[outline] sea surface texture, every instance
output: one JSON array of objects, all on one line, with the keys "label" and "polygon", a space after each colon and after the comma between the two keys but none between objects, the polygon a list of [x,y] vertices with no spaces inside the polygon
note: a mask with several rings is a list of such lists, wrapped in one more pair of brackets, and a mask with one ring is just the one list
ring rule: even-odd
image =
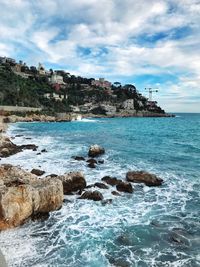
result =
[{"label": "sea surface texture", "polygon": [[[53,173],[60,174],[66,172],[79,170],[84,172],[88,184],[101,181],[102,176],[108,175],[124,179],[127,171],[132,170],[144,170],[155,174],[164,179],[164,184],[160,187],[149,187],[139,184],[134,184],[134,194],[123,193],[119,196],[114,196],[110,193],[116,188],[104,189],[99,189],[103,194],[105,199],[114,199],[111,204],[104,205],[100,202],[77,199],[77,195],[67,196],[62,208],[58,211],[51,213],[50,218],[44,222],[30,222],[21,227],[0,233],[0,247],[8,262],[9,266],[24,267],[36,266],[41,267],[48,266],[57,267],[105,267],[109,266],[130,267],[200,267],[200,122],[200,114],[179,114],[174,118],[124,118],[102,119],[86,119],[69,123],[19,123],[11,126],[9,130],[9,136],[24,135],[13,140],[18,144],[33,143],[39,146],[38,151],[25,151],[6,159],[2,159],[1,163],[9,163],[20,166],[28,170],[38,168],[47,171],[45,175]],[[72,160],[72,156],[87,156],[88,147],[92,144],[99,144],[105,148],[106,154],[101,157],[106,163],[98,165],[96,169],[91,169],[87,167],[85,162]],[[36,154],[42,149],[47,149],[46,153]]]}]

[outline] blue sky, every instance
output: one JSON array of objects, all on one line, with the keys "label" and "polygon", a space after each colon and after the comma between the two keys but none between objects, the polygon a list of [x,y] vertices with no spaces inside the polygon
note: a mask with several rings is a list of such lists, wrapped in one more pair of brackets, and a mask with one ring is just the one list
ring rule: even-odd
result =
[{"label": "blue sky", "polygon": [[200,112],[200,0],[194,0],[61,0],[0,0],[1,9],[0,24],[0,56],[12,56],[17,59],[22,59],[30,65],[37,65],[39,61],[49,68],[61,68],[71,73],[87,77],[104,77],[113,82],[131,83],[135,84],[139,91],[144,92],[145,87],[159,88],[159,92],[153,96],[165,110],[170,112]]}]

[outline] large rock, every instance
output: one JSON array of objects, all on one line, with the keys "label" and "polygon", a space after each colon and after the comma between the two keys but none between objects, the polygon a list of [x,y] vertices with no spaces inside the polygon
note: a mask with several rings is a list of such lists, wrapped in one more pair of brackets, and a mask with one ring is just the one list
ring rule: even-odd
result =
[{"label": "large rock", "polygon": [[22,151],[22,148],[21,147],[16,145],[8,138],[2,135],[0,137],[0,157],[8,157]]},{"label": "large rock", "polygon": [[51,211],[58,209],[62,206],[63,200],[63,186],[61,181],[55,178],[51,178],[39,179],[34,175],[30,173],[24,171],[16,167],[9,165],[2,165],[0,168],[0,230],[4,230],[10,228],[23,224],[26,220],[34,215],[39,214],[46,214]]},{"label": "large rock", "polygon": [[56,178],[62,181],[63,185],[64,194],[70,194],[77,191],[82,190],[86,187],[86,181],[83,174],[80,172],[71,172],[60,176],[57,176]]},{"label": "large rock", "polygon": [[99,191],[95,190],[96,191],[87,191],[82,194],[80,198],[81,199],[86,199],[90,200],[99,201],[103,200],[103,196]]},{"label": "large rock", "polygon": [[31,173],[36,175],[39,176],[43,175],[43,174],[46,172],[38,169],[33,169],[32,168]]},{"label": "large rock", "polygon": [[121,182],[116,185],[116,189],[121,192],[133,193],[133,188],[131,184],[126,182],[122,182],[124,181]]},{"label": "large rock", "polygon": [[123,181],[114,177],[106,176],[104,176],[101,180],[105,182],[110,185],[114,186],[122,182]]},{"label": "large rock", "polygon": [[90,147],[88,152],[88,156],[91,157],[96,157],[105,153],[105,149],[98,145],[93,145],[91,146]]},{"label": "large rock", "polygon": [[163,181],[162,179],[153,174],[147,173],[149,172],[139,171],[129,171],[126,175],[126,177],[127,181],[135,183],[143,183],[148,186],[158,186],[162,185]]}]

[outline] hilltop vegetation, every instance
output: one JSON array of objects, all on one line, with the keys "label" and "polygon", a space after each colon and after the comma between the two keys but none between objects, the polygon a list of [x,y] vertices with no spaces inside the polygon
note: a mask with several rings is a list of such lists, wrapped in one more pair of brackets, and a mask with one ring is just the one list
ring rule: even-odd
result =
[{"label": "hilltop vegetation", "polygon": [[[95,79],[91,78],[90,79],[72,75],[63,71],[55,71],[51,70],[41,75],[37,68],[33,66],[29,67],[20,63],[21,68],[19,72],[14,71],[15,66],[20,64],[9,62],[0,63],[0,105],[26,106],[35,107],[42,107],[44,111],[53,112],[65,112],[74,111],[75,107],[79,107],[79,113],[85,113],[89,112],[103,114],[107,112],[107,106],[110,109],[116,108],[116,112],[126,111],[127,108],[132,109],[125,106],[126,100],[132,100],[134,112],[141,111],[149,111],[157,113],[164,113],[164,111],[154,103],[155,104],[149,106],[148,99],[140,94],[132,84],[128,84],[123,86],[118,82],[104,87],[94,83]],[[62,78],[62,83],[58,89],[50,81],[53,73]]]}]

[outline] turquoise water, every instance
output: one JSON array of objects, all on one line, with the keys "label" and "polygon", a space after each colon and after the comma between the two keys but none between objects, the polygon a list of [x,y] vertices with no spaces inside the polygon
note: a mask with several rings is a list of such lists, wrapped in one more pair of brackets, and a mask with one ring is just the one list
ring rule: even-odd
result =
[{"label": "turquoise water", "polygon": [[[22,227],[0,233],[0,245],[8,261],[11,266],[59,266],[80,267],[84,266],[93,267],[121,266],[146,267],[169,267],[173,266],[194,267],[200,266],[200,176],[200,114],[178,114],[177,118],[133,118],[95,119],[66,123],[21,123],[11,126],[9,132],[10,136],[23,135],[14,139],[16,143],[34,143],[39,145],[39,150],[45,148],[49,152],[38,155],[33,151],[25,151],[2,161],[21,166],[26,169],[39,168],[46,171],[46,174],[54,173],[59,174],[74,170],[80,170],[84,172],[88,184],[100,181],[103,176],[110,175],[123,179],[128,170],[145,170],[156,174],[164,179],[164,183],[161,187],[151,188],[137,184],[133,194],[122,194],[119,198],[111,195],[112,187],[108,190],[100,190],[106,199],[113,198],[112,204],[104,206],[100,203],[77,199],[77,196],[67,196],[62,209],[52,213],[49,219],[45,222],[30,222]],[[71,157],[75,155],[86,156],[88,147],[96,143],[102,145],[106,150],[106,154],[102,157],[106,162],[95,169],[88,169],[85,163],[74,161]],[[33,140],[26,140],[29,136]]]}]

